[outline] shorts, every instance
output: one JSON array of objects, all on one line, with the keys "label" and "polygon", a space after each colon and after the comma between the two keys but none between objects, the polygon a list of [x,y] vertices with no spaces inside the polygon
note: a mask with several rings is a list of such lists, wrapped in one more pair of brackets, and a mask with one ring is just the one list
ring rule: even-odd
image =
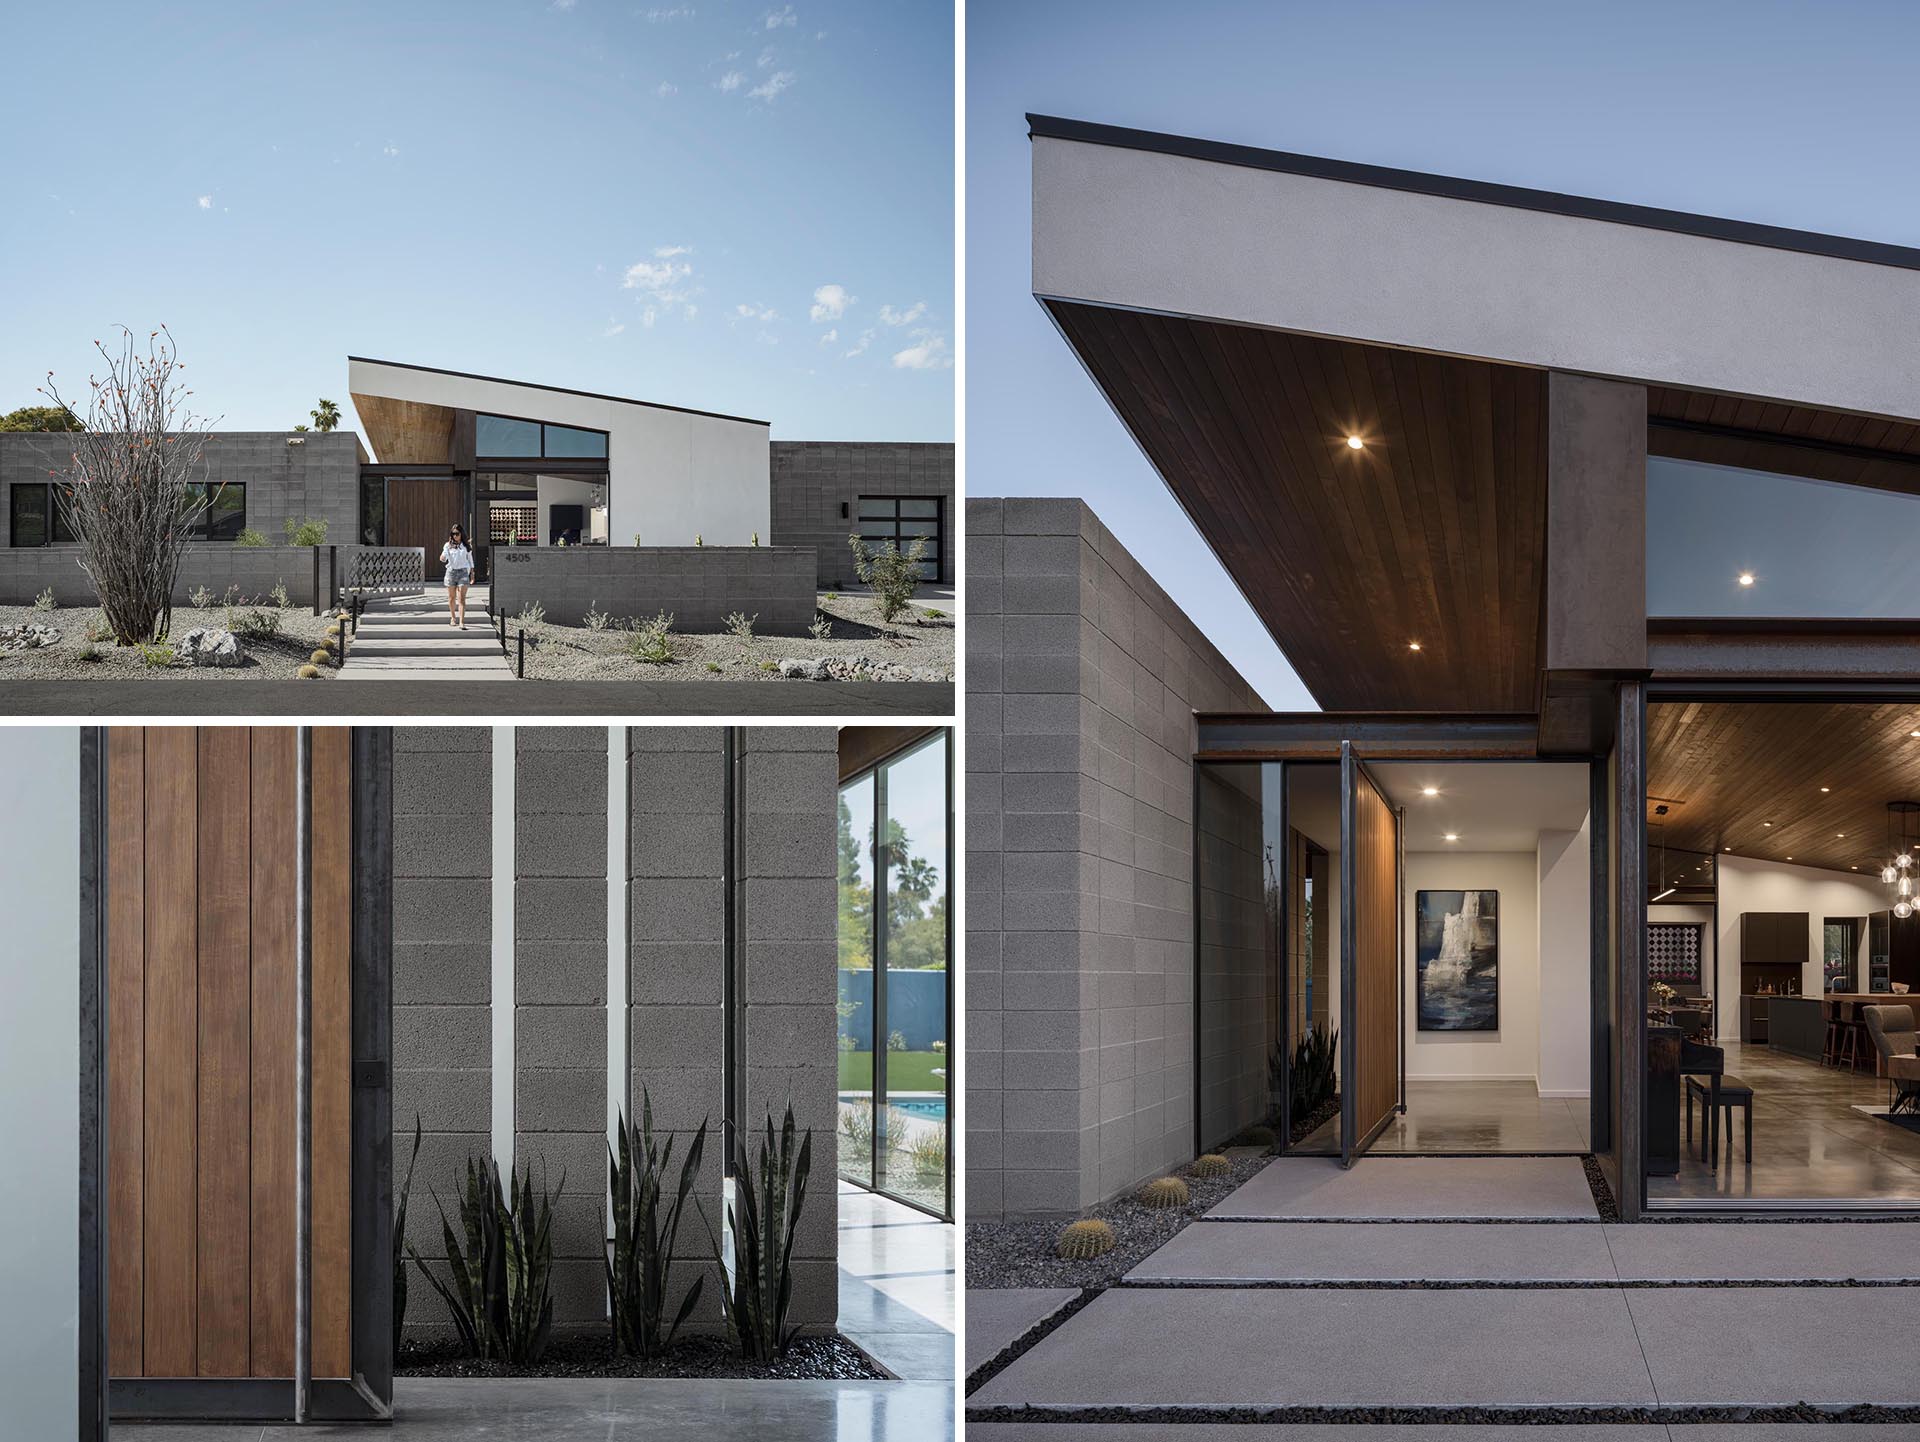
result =
[{"label": "shorts", "polygon": [[469,585],[471,577],[471,571],[466,568],[449,568],[445,574],[445,584],[448,589],[452,589]]}]

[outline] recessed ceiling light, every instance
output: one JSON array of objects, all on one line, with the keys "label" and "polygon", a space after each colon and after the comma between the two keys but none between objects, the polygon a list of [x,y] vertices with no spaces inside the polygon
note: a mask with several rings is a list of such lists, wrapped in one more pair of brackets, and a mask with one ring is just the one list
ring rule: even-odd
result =
[{"label": "recessed ceiling light", "polygon": [[1788,854],[1785,859],[1788,861],[1792,861],[1794,859],[1792,855]]},{"label": "recessed ceiling light", "polygon": [[1818,789],[1823,793],[1830,793],[1830,787],[1823,786]]},{"label": "recessed ceiling light", "polygon": [[1444,839],[1448,842],[1456,842],[1460,839],[1457,833],[1446,833]]},{"label": "recessed ceiling light", "polygon": [[1847,833],[1836,833],[1837,838],[1844,839]]},{"label": "recessed ceiling light", "polygon": [[1920,738],[1920,730],[1914,730],[1909,733],[1910,737]]},{"label": "recessed ceiling light", "polygon": [[1434,786],[1426,786],[1422,788],[1422,795],[1429,797],[1437,796],[1439,790]]},{"label": "recessed ceiling light", "polygon": [[1357,435],[1349,435],[1346,439],[1346,443],[1349,449],[1357,451],[1364,449],[1365,443],[1363,439]]},{"label": "recessed ceiling light", "polygon": [[1744,587],[1749,587],[1753,585],[1755,581],[1755,576],[1750,572],[1741,572],[1738,577],[1738,584]]},{"label": "recessed ceiling light", "polygon": [[[1407,647],[1412,651],[1419,652],[1422,648],[1422,643],[1417,640],[1410,640]],[[1920,736],[1920,732],[1915,732],[1915,736]]]},{"label": "recessed ceiling light", "polygon": [[1763,827],[1772,827],[1773,823],[1770,821],[1763,821],[1762,823]]},{"label": "recessed ceiling light", "polygon": [[1730,852],[1732,847],[1728,846],[1729,847],[1723,847],[1723,852]]}]

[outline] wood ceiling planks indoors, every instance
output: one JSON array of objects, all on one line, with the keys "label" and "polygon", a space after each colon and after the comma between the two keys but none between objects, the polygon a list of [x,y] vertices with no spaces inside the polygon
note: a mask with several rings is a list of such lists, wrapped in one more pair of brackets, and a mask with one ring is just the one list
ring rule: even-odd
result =
[{"label": "wood ceiling planks indoors", "polygon": [[[1648,704],[1646,748],[1648,817],[1670,848],[1710,851],[1869,875],[1885,862],[1888,801],[1920,799],[1920,737],[1920,703],[1768,703],[1675,701]],[[1666,804],[1668,814],[1655,820],[1653,805]]]},{"label": "wood ceiling planks indoors", "polygon": [[1327,709],[1531,713],[1537,708],[1545,523],[1545,375],[1538,371],[1196,320],[1049,300],[1048,307],[1069,342],[1319,703]]}]

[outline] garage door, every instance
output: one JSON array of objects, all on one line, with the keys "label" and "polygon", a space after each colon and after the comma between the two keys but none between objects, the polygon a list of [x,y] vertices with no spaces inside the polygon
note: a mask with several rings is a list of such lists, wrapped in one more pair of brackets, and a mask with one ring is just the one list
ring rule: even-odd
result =
[{"label": "garage door", "polygon": [[943,535],[942,500],[936,497],[861,496],[859,500],[859,534],[873,547],[891,540],[903,553],[916,537],[924,537],[927,543],[920,566],[922,579],[938,581],[942,575]]}]

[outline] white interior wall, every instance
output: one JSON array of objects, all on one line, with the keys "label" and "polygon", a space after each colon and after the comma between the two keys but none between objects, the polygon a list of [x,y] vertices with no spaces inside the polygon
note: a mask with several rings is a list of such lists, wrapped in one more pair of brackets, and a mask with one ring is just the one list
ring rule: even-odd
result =
[{"label": "white interior wall", "polygon": [[538,545],[550,545],[551,529],[551,511],[554,505],[580,505],[583,509],[583,534],[589,533],[596,519],[590,508],[597,483],[580,479],[542,474],[536,477],[536,502],[538,510]]},{"label": "white interior wall", "polygon": [[[1719,941],[1727,1000],[1716,1004],[1716,1028],[1727,1036],[1726,1027],[1737,1027],[1737,1005],[1732,1004],[1740,982],[1739,956],[1740,916],[1745,911],[1804,912],[1808,914],[1808,959],[1802,970],[1801,993],[1816,996],[1823,992],[1822,928],[1825,918],[1862,917],[1887,908],[1886,889],[1874,875],[1858,877],[1801,866],[1722,854],[1716,861],[1720,926]],[[1866,931],[1861,928],[1861,948],[1866,945]]]},{"label": "white interior wall", "polygon": [[[1648,923],[1696,923],[1702,926],[1701,982],[1697,989],[1699,996],[1716,997],[1715,960],[1718,950],[1714,924],[1714,907],[1710,904],[1663,904],[1649,904],[1647,915]],[[1716,1000],[1715,1032],[1723,1039],[1737,1029],[1737,1004],[1723,1009]],[[1733,960],[1726,983],[1726,993],[1737,1001],[1738,985],[1737,951],[1728,953]],[[1692,988],[1676,987],[1683,995],[1691,994]]]},{"label": "white interior wall", "polygon": [[1590,916],[1590,822],[1584,822],[1579,831],[1545,830],[1539,833],[1536,861],[1539,980],[1539,1019],[1536,1079],[1541,1096],[1584,1098],[1591,1092],[1592,954]]},{"label": "white interior wall", "polygon": [[0,1094],[11,1102],[0,1109],[0,1219],[0,1294],[15,1303],[0,1312],[0,1434],[23,1438],[73,1437],[78,1418],[79,1016],[79,731],[72,727],[8,728],[0,745],[0,814],[11,822],[0,830],[0,913],[8,918],[8,936],[0,958]]},{"label": "white interior wall", "polygon": [[[1540,991],[1541,981],[1538,882],[1534,852],[1408,852],[1405,857],[1404,968],[1406,1073],[1410,1080],[1536,1080],[1541,1041]],[[1419,890],[1491,889],[1498,891],[1499,995],[1498,1030],[1493,1032],[1422,1032],[1417,1029],[1415,919]]]}]

